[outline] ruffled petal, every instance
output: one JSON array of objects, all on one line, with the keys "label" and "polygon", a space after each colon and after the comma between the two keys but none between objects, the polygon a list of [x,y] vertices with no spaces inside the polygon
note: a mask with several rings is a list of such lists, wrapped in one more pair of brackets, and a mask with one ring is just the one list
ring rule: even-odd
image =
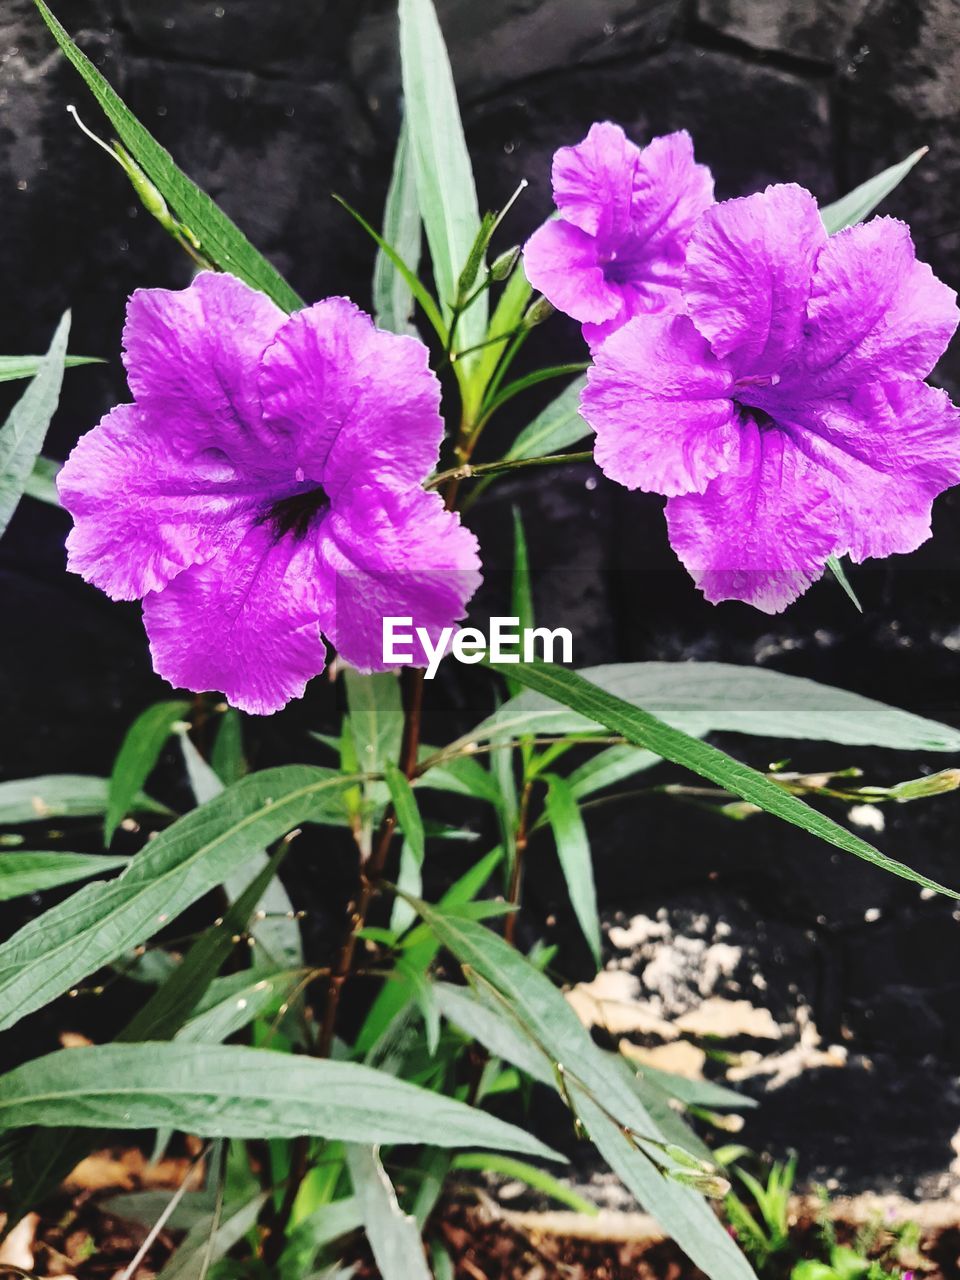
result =
[{"label": "ruffled petal", "polygon": [[714,205],[702,215],[688,244],[684,293],[687,309],[698,330],[708,339],[717,357],[728,359],[739,375],[779,375],[788,356],[796,348],[802,331],[816,255],[827,239],[814,196],[793,184],[768,187],[764,192]]},{"label": "ruffled petal", "polygon": [[820,468],[778,430],[759,430],[753,422],[743,422],[740,465],[713,480],[704,493],[670,498],[666,508],[669,536],[673,548],[708,601],[741,600],[767,613],[778,613],[798,597],[822,574],[827,558],[839,548],[833,496],[820,475]]},{"label": "ruffled petal", "polygon": [[[346,661],[363,672],[388,669],[383,656],[383,618],[412,617],[412,628],[424,627],[435,645],[444,627],[454,627],[464,616],[466,604],[481,581],[477,541],[473,534],[461,525],[457,514],[446,510],[439,494],[416,489],[401,493],[373,486],[356,491],[348,508],[332,513],[321,530],[320,553],[327,567],[336,573],[336,615],[324,618],[324,629]],[[426,665],[427,659],[422,645],[416,641],[412,644],[413,665]]]},{"label": "ruffled petal", "polygon": [[293,315],[284,324],[262,360],[260,388],[266,422],[272,431],[288,439],[299,469],[334,498],[345,487],[375,476],[379,482],[419,485],[436,464],[443,435],[439,381],[429,367],[429,351],[417,338],[378,330],[368,316],[346,298],[329,298]]},{"label": "ruffled petal", "polygon": [[286,317],[273,302],[231,275],[207,272],[197,276],[189,287],[182,290],[140,289],[129,299],[124,336],[124,356],[130,387],[139,405],[148,410],[166,439],[186,453],[217,447],[244,469],[275,473],[285,469],[285,461],[278,451],[278,441],[264,431],[257,382],[259,359]]},{"label": "ruffled petal", "polygon": [[161,424],[135,405],[120,405],[109,413],[98,426],[81,438],[59,473],[57,484],[62,503],[76,522],[67,539],[68,567],[115,599],[134,599],[160,589],[189,566],[209,558],[219,543],[224,527],[261,504],[261,491],[216,450],[184,458],[163,435]]},{"label": "ruffled petal", "polygon": [[921,378],[928,375],[945,349],[960,319],[955,292],[938,279],[927,264],[917,261],[909,228],[900,221],[885,216],[847,229],[830,238],[817,259],[808,306],[803,367],[822,389],[837,388],[871,379],[889,379],[899,374]]},{"label": "ruffled petal", "polygon": [[714,358],[706,341],[685,316],[668,317],[660,314],[635,318],[604,342],[597,352],[581,401],[582,414],[596,433],[595,458],[604,473],[625,486],[670,495],[703,491],[711,480],[735,461],[739,434],[736,409],[729,398],[730,375]]},{"label": "ruffled petal", "polygon": [[944,392],[917,381],[905,380],[865,385],[846,397],[823,401],[810,408],[809,426],[792,430],[797,445],[820,469],[822,482],[832,490],[842,536],[841,550],[856,560],[912,551],[931,535],[931,503],[942,492],[960,482],[960,413]]},{"label": "ruffled petal", "polygon": [[641,152],[634,185],[631,232],[646,245],[648,259],[654,264],[653,279],[676,287],[680,282],[680,273],[686,260],[686,247],[697,220],[714,202],[714,182],[710,168],[695,161],[692,138],[685,129],[652,140]]},{"label": "ruffled petal", "polygon": [[615,321],[623,305],[622,291],[608,283],[598,259],[597,241],[575,226],[562,220],[551,220],[539,228],[526,243],[524,250],[524,270],[531,285],[548,299],[558,310],[582,322]]},{"label": "ruffled petal", "polygon": [[594,123],[581,143],[558,149],[553,158],[552,177],[555,202],[564,220],[591,236],[603,238],[622,236],[628,232],[632,215],[634,180],[641,153],[639,148],[628,140],[622,128],[609,122]]},{"label": "ruffled petal", "polygon": [[290,699],[301,696],[308,681],[325,666],[325,648],[318,623],[323,589],[330,590],[330,579],[318,565],[316,536],[278,538],[268,524],[261,523],[235,529],[233,538],[223,541],[213,559],[186,570],[164,589],[144,598],[144,619],[156,672],[175,686],[197,691],[221,690],[234,706],[257,715],[279,710]]}]

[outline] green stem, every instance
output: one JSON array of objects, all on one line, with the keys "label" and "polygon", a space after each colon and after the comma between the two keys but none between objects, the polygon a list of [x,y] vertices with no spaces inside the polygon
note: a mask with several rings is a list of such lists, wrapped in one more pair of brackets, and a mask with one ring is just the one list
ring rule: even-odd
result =
[{"label": "green stem", "polygon": [[592,450],[551,455],[528,459],[502,459],[492,463],[468,464],[434,475],[424,486],[430,489],[441,487],[451,482],[458,482],[464,479],[533,467],[589,461],[593,458]]}]

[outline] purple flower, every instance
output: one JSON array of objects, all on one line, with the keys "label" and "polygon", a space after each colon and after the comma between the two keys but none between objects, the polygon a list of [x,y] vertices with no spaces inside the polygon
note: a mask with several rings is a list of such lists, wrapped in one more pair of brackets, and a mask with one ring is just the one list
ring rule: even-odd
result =
[{"label": "purple flower", "polygon": [[582,398],[582,412],[596,432],[596,460],[607,475],[627,486],[666,494],[670,542],[708,600],[740,599],[771,613],[782,610],[819,577],[829,556],[848,554],[855,561],[913,550],[930,535],[931,505],[936,495],[960,480],[960,414],[943,392],[924,384],[960,319],[954,293],[917,260],[908,227],[896,220],[882,217],[827,237],[812,194],[795,185],[780,185],[755,195],[715,205],[702,216],[688,246],[683,288],[687,315],[640,315],[601,347]]},{"label": "purple flower", "polygon": [[594,124],[580,145],[558,149],[553,160],[553,190],[560,217],[544,224],[528,241],[524,250],[525,270],[530,283],[561,311],[582,322],[585,340],[593,347],[637,314],[678,308],[686,245],[698,216],[713,203],[713,180],[709,168],[694,162],[692,139],[685,130],[654,139],[642,150],[628,140],[620,127],[609,122]]},{"label": "purple flower", "polygon": [[222,690],[236,706],[261,714],[279,709],[325,667],[325,635],[347,661],[362,671],[383,669],[381,617],[410,616],[432,636],[459,618],[480,577],[476,540],[421,482],[436,463],[443,431],[439,385],[420,341],[376,330],[370,318],[345,298],[330,298],[288,317],[265,297],[231,276],[206,273],[184,291],[140,290],[130,298],[124,335],[125,361],[135,402],[116,407],[78,443],[60,474],[58,491],[76,523],[68,539],[68,566],[115,599],[144,598],[144,617],[156,671],[179,688]]}]

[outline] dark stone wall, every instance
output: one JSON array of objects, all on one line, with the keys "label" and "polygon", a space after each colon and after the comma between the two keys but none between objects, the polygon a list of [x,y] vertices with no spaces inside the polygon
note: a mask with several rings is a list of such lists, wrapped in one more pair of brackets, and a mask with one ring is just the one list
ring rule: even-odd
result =
[{"label": "dark stone wall", "polygon": [[[826,201],[923,144],[931,152],[886,208],[911,222],[921,256],[956,287],[960,241],[960,10],[954,0],[439,0],[484,205],[498,206],[524,176],[531,183],[506,233],[522,240],[550,209],[549,160],[556,146],[578,140],[594,119],[617,119],[636,139],[686,126],[726,197],[773,181],[800,180]],[[367,304],[371,255],[365,237],[329,197],[334,190],[378,221],[400,112],[394,7],[388,0],[311,0],[310,4],[223,0],[61,0],[60,16],[144,121],[308,299],[344,292]],[[737,605],[705,606],[668,549],[659,499],[627,494],[584,466],[495,488],[474,516],[491,573],[486,606],[501,600],[511,503],[522,502],[537,569],[537,601],[543,620],[574,626],[580,661],[703,658],[762,663],[836,684],[958,723],[960,495],[938,501],[934,540],[913,556],[854,573],[863,616],[827,581],[781,618],[770,619]],[[921,900],[915,888],[844,858],[765,818],[737,826],[652,801],[599,811],[591,825],[604,901],[625,913],[684,903],[707,888],[715,913],[762,921],[770,937],[786,939],[794,976],[823,1034],[887,1064],[905,1114],[904,1089],[935,1089],[960,1059],[956,1030],[960,929],[949,902]],[[117,355],[125,295],[140,285],[185,285],[190,265],[137,204],[119,170],[75,129],[64,107],[74,101],[94,130],[108,129],[27,0],[5,0],[0,9],[0,352],[42,350],[63,307],[74,308],[73,350],[108,357],[107,366],[71,372],[49,447],[60,456],[125,392]],[[25,501],[0,549],[0,776],[108,768],[126,723],[165,689],[151,673],[136,607],[115,605],[63,572],[64,516]],[[891,813],[877,844],[948,883],[960,883],[960,801],[948,797]],[[728,744],[757,765],[790,754],[798,768],[861,764],[874,782],[895,781],[951,762],[829,747],[732,741]],[[334,692],[318,680],[304,702],[248,731],[259,761],[313,757],[304,732],[331,719]],[[483,713],[486,695],[475,675],[452,673],[435,690],[432,734]],[[580,357],[576,328],[557,317],[530,342],[530,361]],[[569,919],[562,890],[546,851],[531,907]],[[946,1131],[928,1134],[924,1168],[944,1167]],[[842,1099],[822,1124],[855,1132],[859,1121]],[[939,371],[946,386],[960,385],[960,345]],[[335,889],[320,877],[302,890],[312,903]],[[790,1095],[782,1139],[802,1101]],[[572,940],[563,955],[572,969],[580,962]]]}]

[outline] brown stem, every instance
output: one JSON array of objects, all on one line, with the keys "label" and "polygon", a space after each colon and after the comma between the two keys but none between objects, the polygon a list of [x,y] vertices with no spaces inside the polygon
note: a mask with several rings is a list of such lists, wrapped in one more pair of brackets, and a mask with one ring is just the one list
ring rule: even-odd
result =
[{"label": "brown stem", "polygon": [[[519,906],[522,888],[523,862],[528,840],[528,824],[529,805],[533,782],[527,780],[522,791],[516,830],[513,866],[507,900],[515,907]],[[514,910],[504,918],[504,938],[511,946],[515,944],[516,921],[518,912]]]}]

